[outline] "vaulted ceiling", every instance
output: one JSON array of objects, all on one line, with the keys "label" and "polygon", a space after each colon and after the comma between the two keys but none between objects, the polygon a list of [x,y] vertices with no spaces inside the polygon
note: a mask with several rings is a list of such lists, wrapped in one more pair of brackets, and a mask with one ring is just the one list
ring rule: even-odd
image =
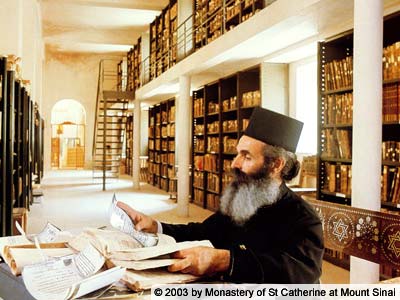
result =
[{"label": "vaulted ceiling", "polygon": [[74,52],[105,53],[126,53],[137,40],[141,33],[149,30],[149,25],[154,19],[168,3],[168,0],[58,0],[40,0],[41,8],[43,32],[43,36],[46,48],[57,51]]}]

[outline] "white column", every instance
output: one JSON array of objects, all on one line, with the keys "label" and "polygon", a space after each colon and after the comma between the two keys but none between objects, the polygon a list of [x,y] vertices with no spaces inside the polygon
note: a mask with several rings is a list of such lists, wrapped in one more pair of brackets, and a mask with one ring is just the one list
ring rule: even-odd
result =
[{"label": "white column", "polygon": [[133,178],[133,188],[136,189],[140,189],[140,149],[141,137],[140,133],[141,115],[140,99],[135,99],[134,104],[134,111],[133,120],[134,124],[133,129],[133,158],[132,162]]},{"label": "white column", "polygon": [[[352,206],[378,211],[380,210],[380,185],[381,163],[382,123],[382,62],[383,28],[383,0],[354,0],[354,32],[353,85],[353,137],[352,182]],[[374,283],[379,281],[379,265],[351,256],[350,267],[350,283]]]},{"label": "white column", "polygon": [[190,179],[189,178],[190,147],[191,144],[190,135],[191,114],[190,109],[191,105],[190,90],[190,76],[179,76],[179,93],[177,101],[176,128],[176,159],[178,160],[177,191],[178,213],[181,216],[188,216]]}]

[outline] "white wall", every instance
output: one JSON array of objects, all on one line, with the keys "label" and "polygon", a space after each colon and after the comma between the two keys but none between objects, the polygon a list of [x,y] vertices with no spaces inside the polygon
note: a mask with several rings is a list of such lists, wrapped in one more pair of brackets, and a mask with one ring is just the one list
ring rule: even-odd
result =
[{"label": "white wall", "polygon": [[288,64],[272,63],[261,63],[261,91],[262,107],[267,108],[276,112],[281,113],[287,115],[289,110],[288,109],[289,104],[288,93]]},{"label": "white wall", "polygon": [[[100,55],[77,53],[61,53],[47,49],[46,52],[46,60],[44,68],[43,89],[43,99],[42,112],[45,118],[44,161],[44,166],[45,170],[50,170],[51,160],[51,111],[56,102],[63,99],[73,99],[81,103],[86,111],[86,123],[85,155],[86,167],[90,167],[91,162],[95,115],[97,89],[98,81],[99,64],[101,59],[117,57],[107,57]],[[119,55],[117,58],[122,59]]]},{"label": "white wall", "polygon": [[[317,147],[316,143],[317,139],[317,102],[318,104],[317,95],[317,56],[312,56],[290,64],[289,69],[289,83],[290,81],[289,90],[289,115],[302,121],[305,123],[298,147],[298,151],[307,154],[316,154]],[[298,68],[307,66],[308,72],[304,73],[306,71]],[[302,70],[302,76],[298,78],[298,70]]]},{"label": "white wall", "polygon": [[30,94],[33,100],[38,103],[40,108],[42,92],[42,66],[44,57],[43,54],[43,46],[41,20],[39,3],[35,0],[0,0],[0,33],[1,37],[0,44],[0,55],[7,55],[12,54],[21,57],[21,71],[22,79],[31,80]]}]

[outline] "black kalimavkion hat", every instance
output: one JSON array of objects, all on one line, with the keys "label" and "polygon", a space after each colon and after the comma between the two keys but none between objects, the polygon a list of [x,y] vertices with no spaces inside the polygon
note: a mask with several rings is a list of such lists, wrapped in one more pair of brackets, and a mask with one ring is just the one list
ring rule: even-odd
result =
[{"label": "black kalimavkion hat", "polygon": [[251,115],[248,126],[244,132],[244,135],[254,138],[270,145],[281,147],[291,152],[295,152],[299,140],[303,125],[303,123],[297,120],[281,114],[265,109],[258,107],[256,107]]}]

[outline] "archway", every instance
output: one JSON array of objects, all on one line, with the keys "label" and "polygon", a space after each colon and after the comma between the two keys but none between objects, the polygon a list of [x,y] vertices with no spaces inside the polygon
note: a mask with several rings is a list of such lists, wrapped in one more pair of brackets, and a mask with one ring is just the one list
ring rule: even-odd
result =
[{"label": "archway", "polygon": [[74,169],[83,168],[85,163],[85,136],[86,114],[84,107],[77,101],[72,99],[64,99],[59,101],[53,106],[51,114],[51,125],[52,129],[51,148],[51,167],[57,169]]}]

